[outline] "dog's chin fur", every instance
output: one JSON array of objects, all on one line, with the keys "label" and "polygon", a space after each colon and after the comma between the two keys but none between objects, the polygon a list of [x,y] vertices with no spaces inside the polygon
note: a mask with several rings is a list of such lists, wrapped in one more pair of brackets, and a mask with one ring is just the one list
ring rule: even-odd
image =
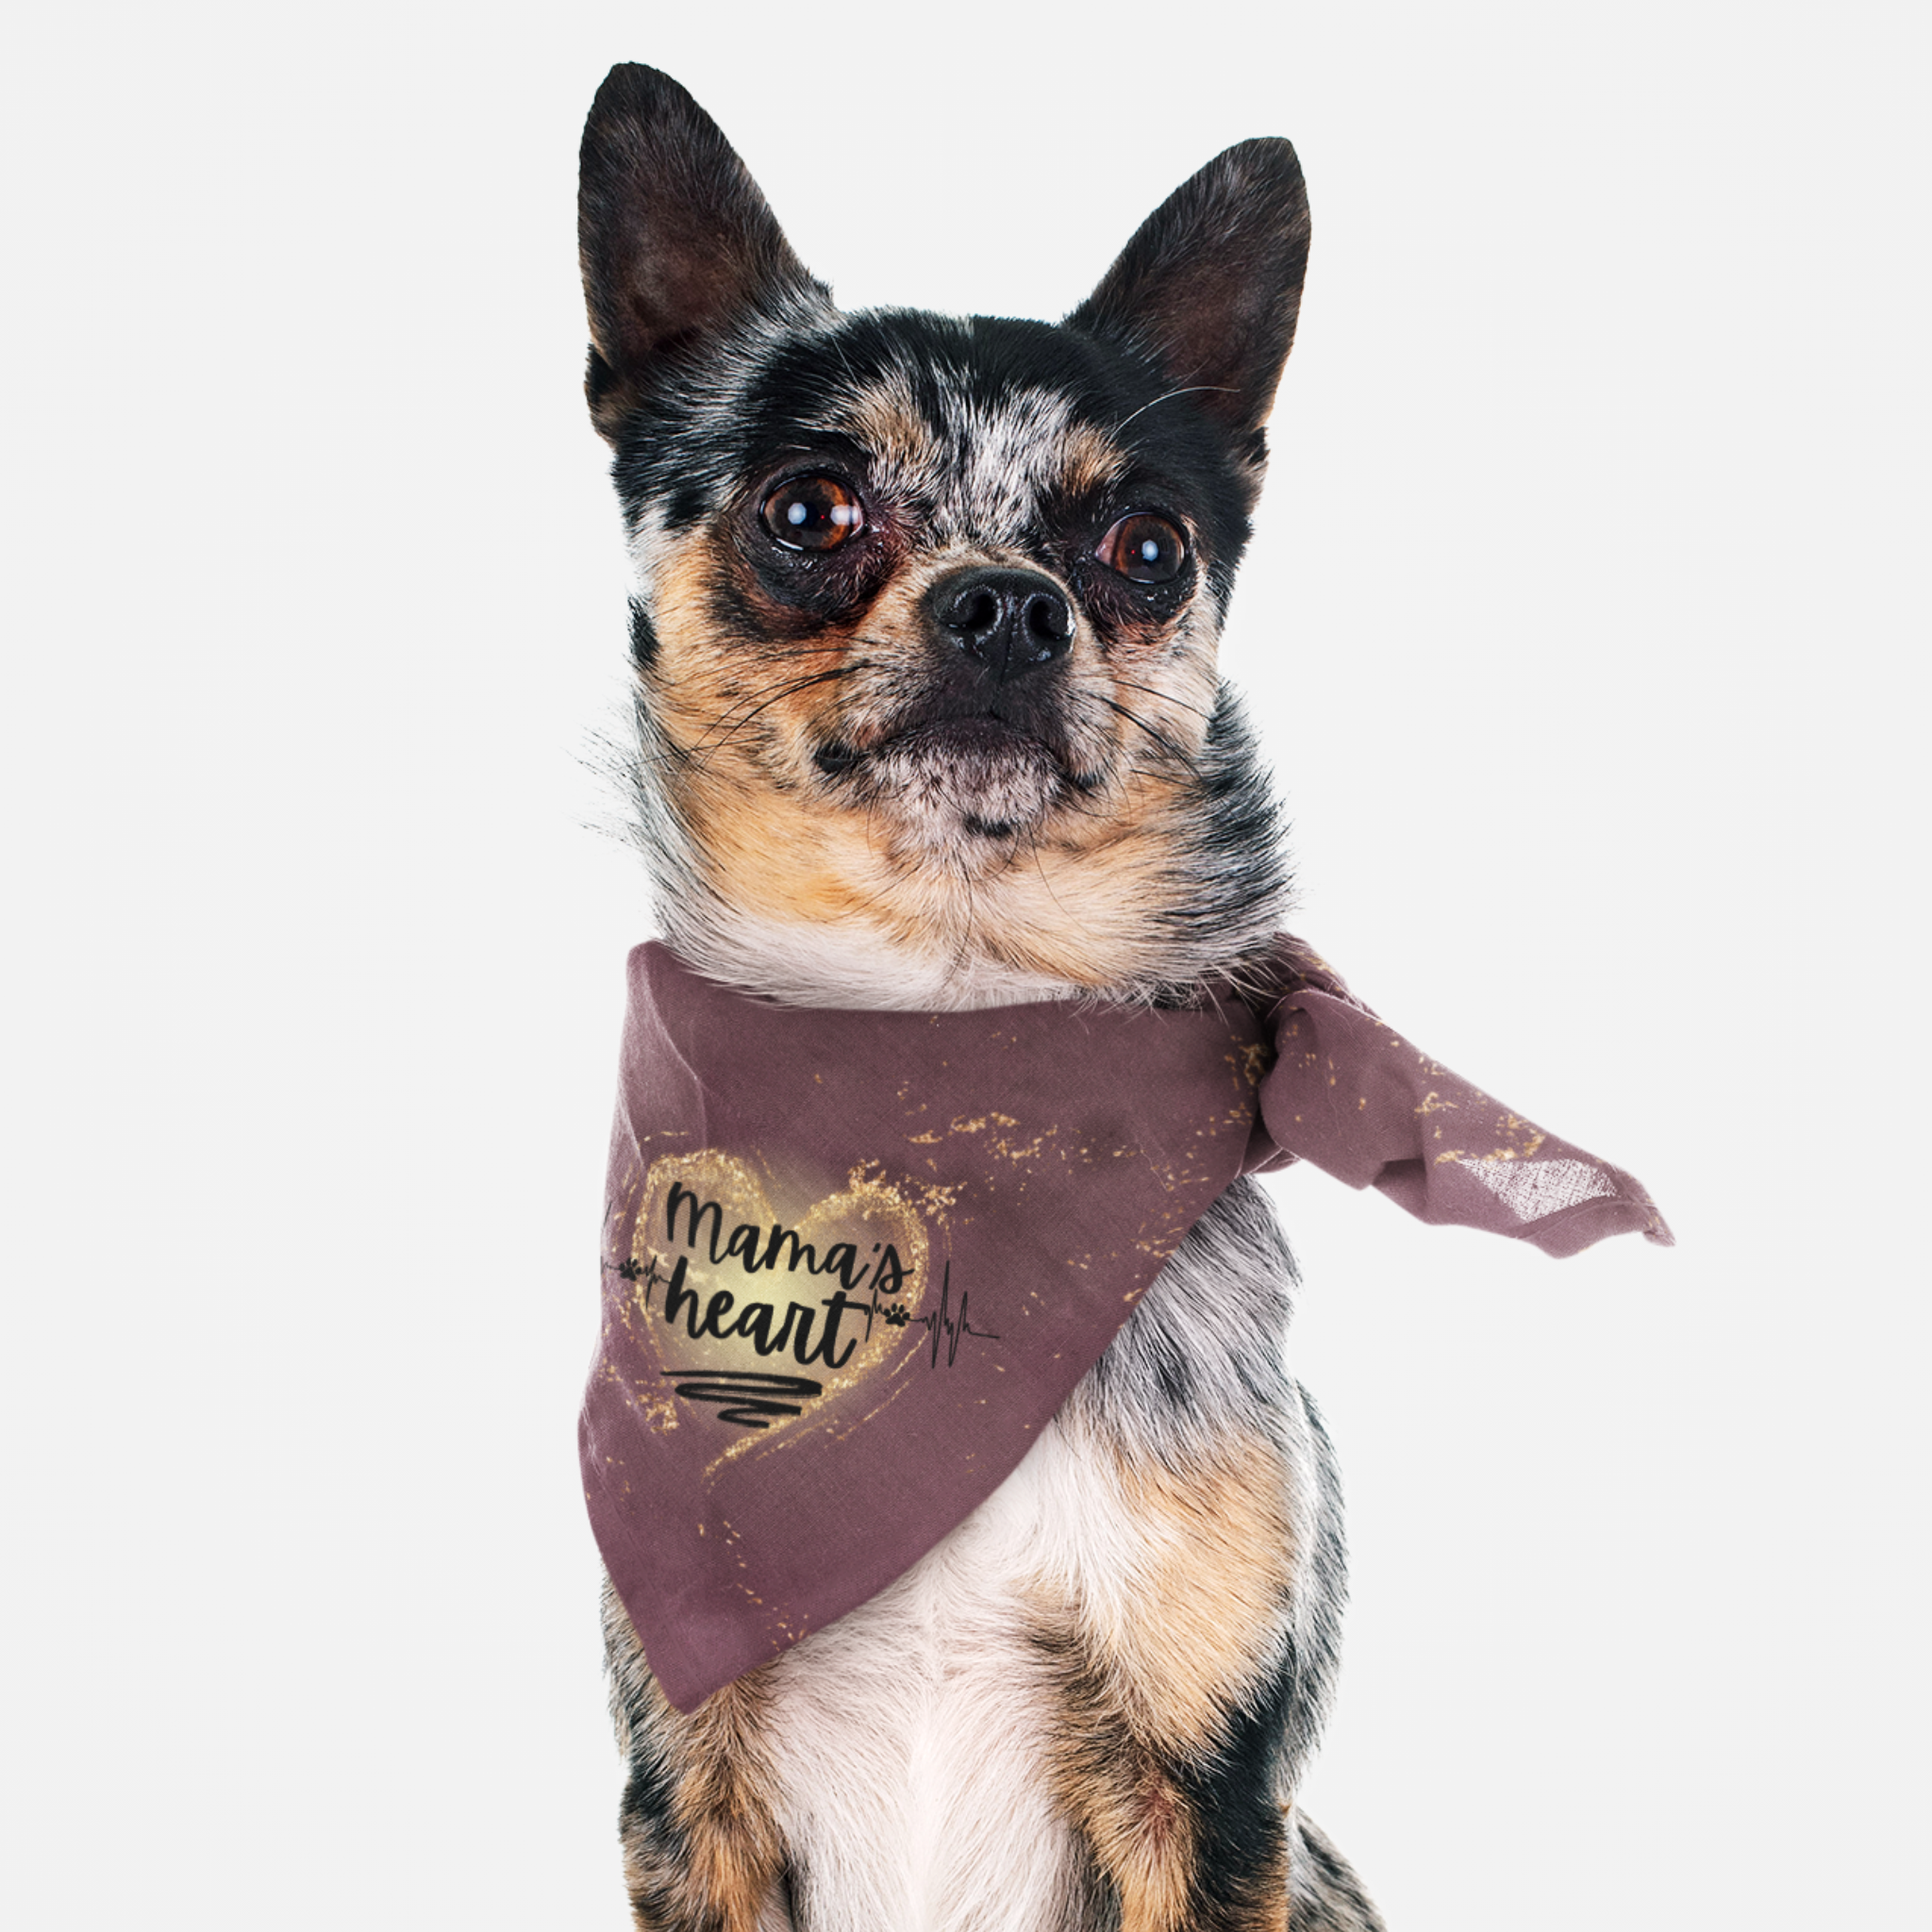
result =
[{"label": "dog's chin fur", "polygon": [[888,741],[864,761],[860,787],[905,832],[909,840],[943,865],[957,854],[958,863],[985,862],[1001,841],[1035,833],[1070,790],[1069,775],[1046,745],[991,721],[967,720],[916,729]]}]

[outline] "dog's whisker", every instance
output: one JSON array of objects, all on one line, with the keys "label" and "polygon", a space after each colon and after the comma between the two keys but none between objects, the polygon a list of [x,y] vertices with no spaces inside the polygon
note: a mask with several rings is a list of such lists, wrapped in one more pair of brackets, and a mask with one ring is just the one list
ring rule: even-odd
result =
[{"label": "dog's whisker", "polygon": [[1212,712],[1172,694],[1122,678],[1115,678],[1117,689],[1138,691],[1176,707],[1211,723]]},{"label": "dog's whisker", "polygon": [[1073,922],[1045,868],[1041,850],[1040,827],[1034,826],[1028,833],[1026,844],[1043,890],[1071,925]]},{"label": "dog's whisker", "polygon": [[1188,752],[1166,734],[1138,716],[1133,710],[1102,693],[1097,693],[1098,701],[1142,731],[1174,761],[1190,771],[1193,770],[1193,760]]},{"label": "dog's whisker", "polygon": [[1172,390],[1133,410],[1115,426],[1116,435],[1142,414],[1163,403],[1190,393],[1208,392],[1235,393],[1225,385],[1200,384]]},{"label": "dog's whisker", "polygon": [[848,676],[870,667],[866,660],[858,660],[827,668],[809,675],[783,682],[775,689],[767,688],[748,700],[751,708],[726,714],[709,728],[694,749],[704,751],[720,750],[725,741],[749,725],[756,718],[774,705],[811,688]]}]

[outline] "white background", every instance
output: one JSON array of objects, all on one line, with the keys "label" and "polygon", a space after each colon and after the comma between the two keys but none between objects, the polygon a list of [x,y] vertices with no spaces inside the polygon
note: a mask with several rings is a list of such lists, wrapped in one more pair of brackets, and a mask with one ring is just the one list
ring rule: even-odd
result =
[{"label": "white background", "polygon": [[1304,1171],[1279,1191],[1307,1275],[1296,1363],[1326,1406],[1348,1477],[1357,1585],[1341,1701],[1308,1796],[1397,1928],[1920,1928],[1925,1922],[1924,1271],[1924,733],[1927,44],[1924,10],[1876,0],[1224,7],[115,6],[68,0],[14,27],[5,59],[6,793],[5,1705],[0,1908],[19,1927],[619,1927],[625,1924],[573,1417],[593,1335],[594,1252],[624,948],[647,929],[635,862],[585,826],[608,807],[579,761],[622,692],[624,584],[616,513],[582,408],[572,197],[580,117],[610,60],[651,59],[683,78],[741,147],[805,258],[846,300],[1055,315],[1079,299],[1144,213],[1223,144],[1262,131],[1294,138],[1311,183],[1316,243],[1268,493],[1227,644],[1292,807],[1305,931],[1406,1031],[1524,1109],[1641,1174],[1677,1227],[1674,1254],[1624,1240],[1572,1262],[1416,1224]]}]

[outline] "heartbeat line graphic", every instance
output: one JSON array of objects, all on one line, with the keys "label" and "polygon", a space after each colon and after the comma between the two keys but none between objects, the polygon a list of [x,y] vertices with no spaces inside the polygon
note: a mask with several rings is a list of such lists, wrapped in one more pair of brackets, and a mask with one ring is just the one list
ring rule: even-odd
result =
[{"label": "heartbeat line graphic", "polygon": [[999,1335],[973,1327],[968,1321],[969,1291],[962,1291],[957,1320],[953,1316],[950,1295],[950,1264],[948,1260],[942,1279],[942,1294],[940,1307],[934,1314],[913,1318],[908,1325],[925,1325],[928,1330],[930,1344],[930,1367],[939,1367],[942,1336],[944,1340],[946,1366],[951,1367],[956,1361],[962,1338],[969,1335],[980,1340],[1000,1341]]}]

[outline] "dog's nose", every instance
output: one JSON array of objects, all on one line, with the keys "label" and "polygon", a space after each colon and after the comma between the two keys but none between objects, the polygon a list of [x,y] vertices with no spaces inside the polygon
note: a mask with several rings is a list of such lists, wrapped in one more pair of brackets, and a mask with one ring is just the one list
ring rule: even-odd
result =
[{"label": "dog's nose", "polygon": [[997,567],[976,567],[953,573],[937,581],[929,594],[931,610],[942,631],[958,648],[984,666],[996,683],[1007,683],[1047,666],[1066,654],[1074,636],[1074,616],[1066,596],[1053,581],[1040,573]]}]

